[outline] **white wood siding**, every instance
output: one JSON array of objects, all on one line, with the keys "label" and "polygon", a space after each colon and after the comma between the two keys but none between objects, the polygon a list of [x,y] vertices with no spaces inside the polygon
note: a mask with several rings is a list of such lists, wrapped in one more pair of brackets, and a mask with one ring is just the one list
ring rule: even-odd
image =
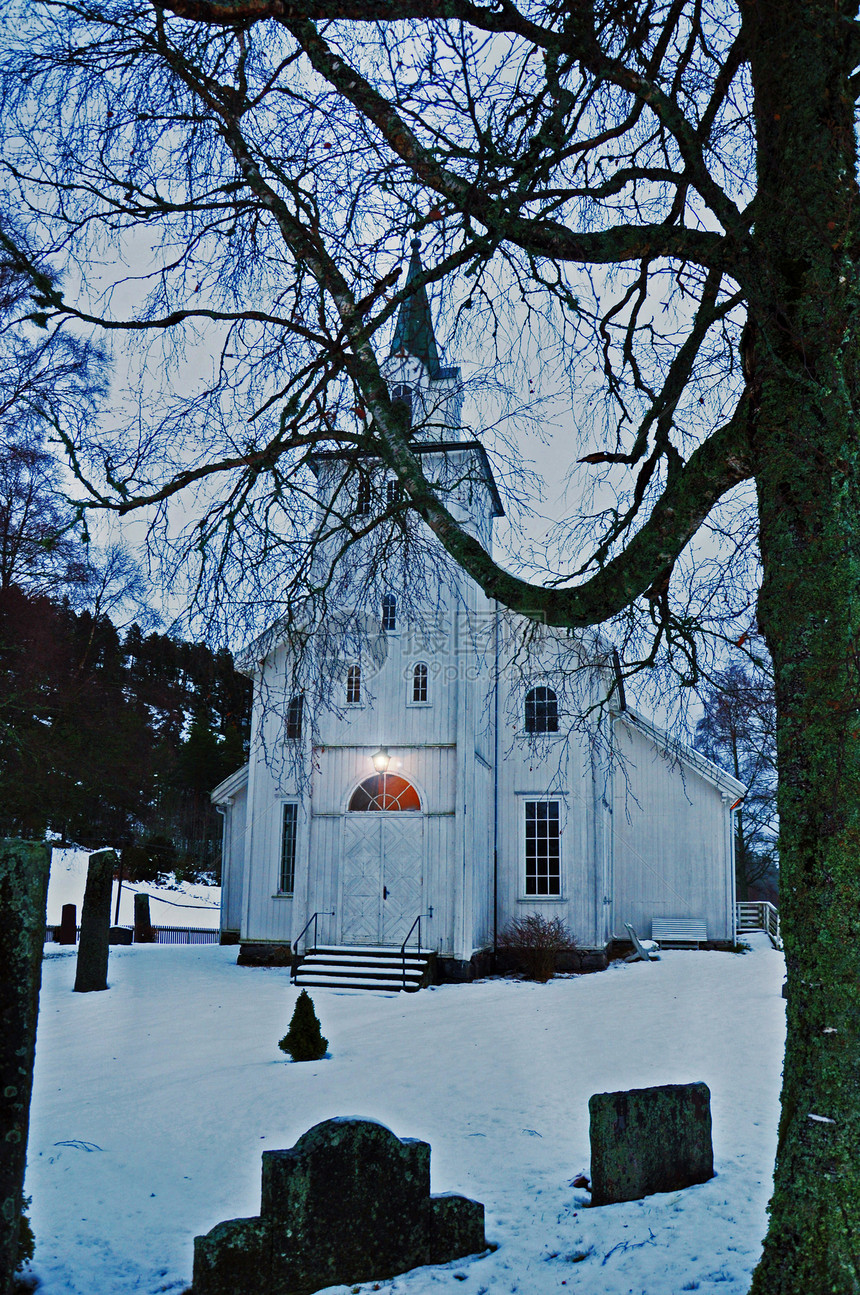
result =
[{"label": "white wood siding", "polygon": [[705,919],[709,939],[730,940],[733,933],[732,863],[727,796],[689,766],[660,752],[652,739],[619,719],[613,727],[619,758],[613,771],[612,819],[613,935],[626,939],[625,922],[629,922],[644,938],[650,938],[652,917],[693,917]]}]

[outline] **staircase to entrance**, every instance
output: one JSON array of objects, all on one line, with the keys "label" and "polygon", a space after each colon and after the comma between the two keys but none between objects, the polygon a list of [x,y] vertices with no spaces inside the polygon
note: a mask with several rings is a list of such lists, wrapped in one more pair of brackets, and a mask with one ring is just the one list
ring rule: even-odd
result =
[{"label": "staircase to entrance", "polygon": [[402,947],[352,946],[322,946],[309,948],[293,968],[293,982],[300,987],[317,987],[414,992],[432,982],[435,951],[413,947],[405,953]]}]

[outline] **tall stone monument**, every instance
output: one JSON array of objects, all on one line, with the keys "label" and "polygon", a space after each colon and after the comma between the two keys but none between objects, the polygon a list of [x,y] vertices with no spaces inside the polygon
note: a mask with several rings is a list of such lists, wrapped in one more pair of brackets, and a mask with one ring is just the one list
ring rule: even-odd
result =
[{"label": "tall stone monument", "polygon": [[74,992],[88,992],[106,990],[109,954],[110,909],[113,877],[118,862],[114,850],[103,850],[89,856],[88,872],[81,919],[81,930],[77,956],[76,978]]}]

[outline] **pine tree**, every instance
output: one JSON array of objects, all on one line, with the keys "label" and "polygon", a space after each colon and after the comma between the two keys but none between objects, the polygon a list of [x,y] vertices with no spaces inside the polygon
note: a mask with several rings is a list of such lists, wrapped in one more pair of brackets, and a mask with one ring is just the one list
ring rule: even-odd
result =
[{"label": "pine tree", "polygon": [[329,1041],[321,1035],[320,1024],[316,1016],[312,1000],[304,988],[300,994],[295,1007],[288,1032],[278,1045],[281,1050],[291,1055],[293,1061],[318,1060],[325,1056]]}]

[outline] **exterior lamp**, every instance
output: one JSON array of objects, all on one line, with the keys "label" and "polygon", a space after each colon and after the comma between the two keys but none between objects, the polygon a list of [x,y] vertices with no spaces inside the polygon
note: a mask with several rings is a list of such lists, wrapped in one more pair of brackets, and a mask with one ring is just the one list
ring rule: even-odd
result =
[{"label": "exterior lamp", "polygon": [[382,746],[373,754],[372,759],[373,766],[377,772],[381,774],[386,772],[390,763],[390,756],[386,747]]}]

